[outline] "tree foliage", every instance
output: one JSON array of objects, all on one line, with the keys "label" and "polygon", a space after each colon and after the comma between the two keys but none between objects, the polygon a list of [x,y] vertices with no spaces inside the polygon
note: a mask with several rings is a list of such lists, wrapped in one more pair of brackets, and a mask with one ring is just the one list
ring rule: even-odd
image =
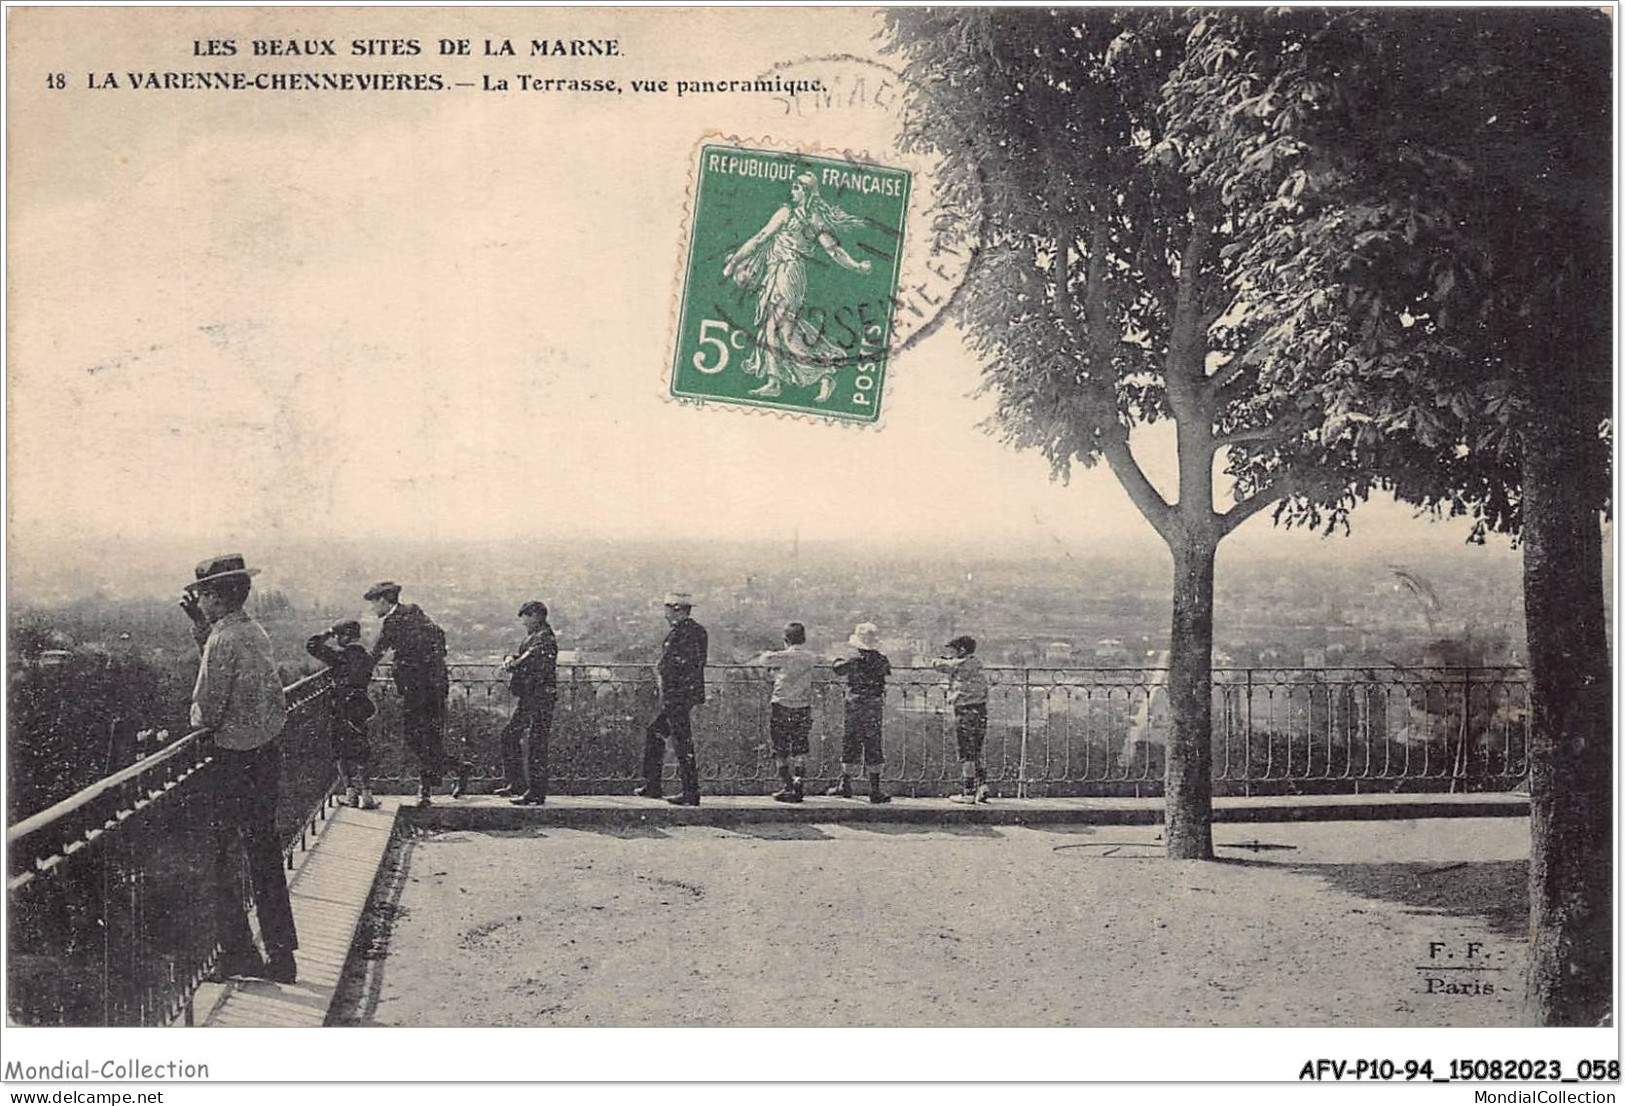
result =
[{"label": "tree foliage", "polygon": [[[1286,523],[1338,526],[1374,483],[1363,456],[1329,448],[1320,429],[1338,411],[1314,374],[1279,357],[1265,367],[1258,358],[1282,318],[1257,308],[1254,264],[1276,195],[1226,185],[1238,143],[1190,141],[1201,122],[1205,36],[1198,16],[1166,11],[1078,9],[1063,11],[897,11],[888,20],[918,94],[904,122],[913,143],[939,152],[955,206],[983,203],[991,213],[981,255],[959,304],[969,343],[986,363],[984,387],[998,398],[993,425],[1012,446],[1042,450],[1058,477],[1105,459],[1160,533],[1199,523],[1222,535],[1260,509],[1277,504]],[[1180,506],[1208,498],[1206,462],[1219,453],[1236,502],[1219,521],[1170,511],[1145,480],[1127,447],[1130,429],[1171,418],[1182,425]]]},{"label": "tree foliage", "polygon": [[72,795],[124,764],[108,764],[109,728],[114,719],[123,719],[132,728],[169,728],[176,737],[186,731],[185,685],[136,657],[113,657],[104,653],[77,651],[52,666],[26,666],[11,672],[8,691],[8,825]]},{"label": "tree foliage", "polygon": [[[1610,384],[1609,329],[1610,33],[1602,13],[1577,9],[1527,11],[1460,9],[1228,10],[1203,13],[1191,25],[1184,55],[1164,91],[1171,109],[1165,152],[1223,200],[1240,224],[1231,250],[1254,329],[1243,358],[1269,387],[1311,386],[1323,399],[1324,420],[1306,442],[1372,471],[1401,497],[1436,513],[1471,516],[1478,529],[1516,533],[1521,525],[1520,475],[1525,428],[1551,410],[1551,382],[1591,414],[1598,442],[1592,479],[1600,507],[1606,503]],[[1551,372],[1555,355],[1574,360],[1569,372]]]}]

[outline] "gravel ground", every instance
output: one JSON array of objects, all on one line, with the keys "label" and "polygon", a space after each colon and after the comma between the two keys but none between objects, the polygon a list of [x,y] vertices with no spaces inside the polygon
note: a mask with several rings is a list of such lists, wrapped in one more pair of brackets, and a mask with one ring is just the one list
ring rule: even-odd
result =
[{"label": "gravel ground", "polygon": [[800,825],[534,830],[509,833],[444,832],[421,834],[401,850],[362,930],[363,954],[340,994],[340,1024],[405,1026],[1491,1026],[1516,1024],[1525,955],[1527,821],[1511,818],[1219,826],[1220,863],[1162,860],[1154,827],[1041,827]]}]

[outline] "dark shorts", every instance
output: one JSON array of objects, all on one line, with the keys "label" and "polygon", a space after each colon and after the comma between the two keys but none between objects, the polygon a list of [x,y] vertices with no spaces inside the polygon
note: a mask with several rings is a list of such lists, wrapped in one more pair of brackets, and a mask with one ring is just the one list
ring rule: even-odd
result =
[{"label": "dark shorts", "polygon": [[885,762],[882,746],[882,732],[884,699],[872,697],[845,699],[845,728],[843,736],[842,763],[878,766]]},{"label": "dark shorts", "polygon": [[371,759],[369,734],[366,723],[356,723],[347,719],[334,717],[331,722],[330,734],[332,755],[335,760],[368,763]]},{"label": "dark shorts", "polygon": [[987,704],[959,704],[955,709],[956,733],[960,761],[981,761],[987,726]]},{"label": "dark shorts", "polygon": [[789,707],[779,703],[770,703],[770,740],[773,755],[777,758],[804,757],[808,755],[810,748],[809,738],[812,725],[811,707]]},{"label": "dark shorts", "polygon": [[370,761],[369,721],[377,710],[363,688],[334,688],[331,713],[330,736],[333,758],[340,761],[365,762]]}]

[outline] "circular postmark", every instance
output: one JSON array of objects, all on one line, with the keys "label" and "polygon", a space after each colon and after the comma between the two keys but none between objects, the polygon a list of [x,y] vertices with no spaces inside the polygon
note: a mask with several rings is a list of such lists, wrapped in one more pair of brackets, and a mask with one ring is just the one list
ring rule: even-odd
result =
[{"label": "circular postmark", "polygon": [[[851,161],[906,169],[913,179],[901,249],[902,254],[887,346],[894,357],[935,331],[943,322],[977,263],[986,232],[987,208],[978,177],[967,181],[970,187],[946,188],[943,158],[904,143],[904,109],[914,95],[906,76],[881,62],[854,55],[828,55],[780,62],[763,75],[813,89],[775,97],[784,109],[784,127],[775,137],[804,138]],[[831,200],[838,204],[845,194],[837,188]]]},{"label": "circular postmark", "polygon": [[761,79],[786,90],[773,96],[783,115],[747,136],[711,132],[699,139],[685,221],[689,244],[673,311],[677,332],[668,393],[675,399],[733,404],[871,425],[879,422],[892,361],[941,325],[978,261],[986,218],[979,181],[964,160],[945,172],[946,159],[905,142],[902,113],[910,91],[897,71],[860,57],[833,56],[781,63]]}]

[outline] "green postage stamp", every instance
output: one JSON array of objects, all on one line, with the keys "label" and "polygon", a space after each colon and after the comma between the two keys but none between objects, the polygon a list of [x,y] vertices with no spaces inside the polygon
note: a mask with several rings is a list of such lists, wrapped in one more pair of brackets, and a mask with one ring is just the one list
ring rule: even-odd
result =
[{"label": "green postage stamp", "polygon": [[891,342],[911,181],[910,172],[843,158],[707,143],[700,148],[670,390],[674,397],[782,410],[849,422],[874,423],[879,419]]}]

